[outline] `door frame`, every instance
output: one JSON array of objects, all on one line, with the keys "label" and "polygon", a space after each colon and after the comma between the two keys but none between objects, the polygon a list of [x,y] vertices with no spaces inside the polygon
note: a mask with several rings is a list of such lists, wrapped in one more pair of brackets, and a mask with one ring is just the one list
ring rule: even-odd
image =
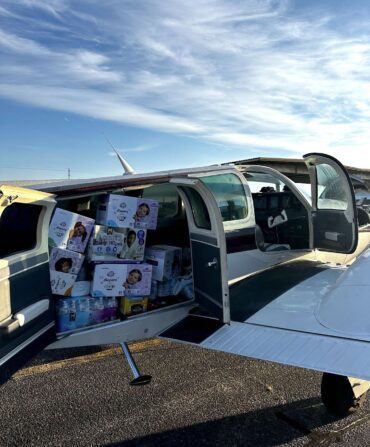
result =
[{"label": "door frame", "polygon": [[[194,241],[209,244],[219,249],[220,259],[219,271],[222,290],[222,297],[223,323],[230,323],[230,314],[229,291],[227,269],[226,239],[221,214],[216,201],[211,191],[203,184],[199,178],[192,178],[172,177],[169,182],[177,186],[179,194],[185,205],[186,212],[189,229],[190,242]],[[210,230],[198,227],[195,222],[193,217],[192,208],[187,196],[181,188],[191,188],[198,192],[205,205],[209,215],[211,227]],[[203,174],[197,174],[197,177],[201,177]],[[208,174],[207,170],[204,175]],[[194,276],[193,278],[193,286],[194,284]]]},{"label": "door frame", "polygon": [[257,165],[243,165],[243,172],[248,173],[248,171],[263,173],[269,174],[276,177],[289,187],[307,211],[308,218],[309,234],[309,247],[306,249],[301,249],[293,250],[296,252],[303,252],[312,251],[314,248],[313,225],[311,215],[312,211],[312,207],[308,199],[299,189],[293,181],[283,174],[275,169],[267,166]]},{"label": "door frame", "polygon": [[[353,186],[347,170],[341,162],[334,157],[326,154],[318,153],[312,153],[304,154],[303,158],[307,167],[310,178],[311,186],[311,190],[312,210],[310,218],[312,222],[313,234],[313,248],[326,251],[330,251],[340,253],[345,253],[350,254],[355,252],[358,244],[358,226],[356,202]],[[352,225],[352,244],[350,250],[340,251],[331,249],[330,247],[318,247],[315,241],[314,217],[315,218],[324,211],[342,213],[346,218],[349,224]],[[344,184],[348,205],[345,210],[334,208],[318,208],[318,184],[316,166],[318,164],[326,164],[332,167],[342,181],[345,180]]]},{"label": "door frame", "polygon": [[34,190],[7,185],[1,185],[0,190],[0,218],[8,207],[14,204],[35,205],[43,207],[37,219],[36,238],[35,247],[6,255],[0,259],[0,289],[3,302],[3,306],[0,325],[3,336],[4,344],[2,350],[6,351],[0,359],[0,380],[4,381],[28,360],[41,351],[44,347],[55,339],[55,325],[51,290],[49,285],[45,284],[45,296],[33,296],[34,290],[28,290],[24,305],[22,303],[14,304],[14,300],[19,301],[14,296],[14,281],[23,281],[22,277],[31,273],[33,269],[41,269],[43,277],[48,277],[49,266],[48,233],[50,219],[56,203],[54,195]]}]

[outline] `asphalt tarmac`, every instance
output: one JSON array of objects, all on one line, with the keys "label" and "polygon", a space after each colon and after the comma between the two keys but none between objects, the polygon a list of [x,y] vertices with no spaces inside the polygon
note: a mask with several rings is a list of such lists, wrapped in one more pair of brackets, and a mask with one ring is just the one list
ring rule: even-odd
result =
[{"label": "asphalt tarmac", "polygon": [[0,446],[152,446],[262,446],[370,446],[370,399],[354,414],[339,420],[327,414],[320,400],[320,373],[263,362],[154,339],[146,342],[131,345],[135,359],[143,373],[153,375],[152,383],[142,387],[129,386],[130,370],[116,347],[46,351],[42,353],[0,388],[1,403],[0,412]]}]

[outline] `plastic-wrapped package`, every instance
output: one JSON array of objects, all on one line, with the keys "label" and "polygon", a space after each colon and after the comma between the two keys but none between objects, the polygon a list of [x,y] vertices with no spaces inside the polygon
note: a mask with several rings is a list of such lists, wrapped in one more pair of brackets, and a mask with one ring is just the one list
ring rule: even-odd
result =
[{"label": "plastic-wrapped package", "polygon": [[171,279],[172,280],[157,283],[157,296],[160,297],[172,296],[176,296],[180,294],[189,299],[193,299],[193,284],[192,275],[186,275],[188,276],[183,276]]}]

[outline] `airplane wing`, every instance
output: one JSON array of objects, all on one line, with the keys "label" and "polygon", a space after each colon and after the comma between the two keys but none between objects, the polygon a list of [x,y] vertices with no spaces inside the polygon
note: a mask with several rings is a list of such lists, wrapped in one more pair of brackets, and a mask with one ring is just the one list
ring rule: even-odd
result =
[{"label": "airplane wing", "polygon": [[230,288],[230,298],[231,324],[222,324],[213,320],[205,322],[204,317],[193,316],[166,331],[162,336],[196,344],[204,348],[326,372],[370,380],[370,274],[370,250],[367,250],[350,267],[336,267],[304,261],[295,261],[246,278]]},{"label": "airplane wing", "polygon": [[306,333],[297,331],[244,323],[232,322],[229,327],[227,324],[199,345],[202,347],[249,357],[264,360],[320,371],[370,380],[370,342],[342,338],[334,336]]}]

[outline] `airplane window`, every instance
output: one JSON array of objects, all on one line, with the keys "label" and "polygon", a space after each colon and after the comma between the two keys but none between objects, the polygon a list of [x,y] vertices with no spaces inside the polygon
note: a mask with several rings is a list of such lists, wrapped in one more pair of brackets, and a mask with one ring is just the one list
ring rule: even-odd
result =
[{"label": "airplane window", "polygon": [[243,185],[237,176],[233,174],[220,174],[216,175],[208,176],[202,178],[202,180],[211,191],[215,198],[221,213],[222,218],[224,222],[229,221],[240,220],[246,218],[248,214],[248,209],[245,191]]},{"label": "airplane window", "polygon": [[211,224],[209,214],[206,206],[201,196],[196,190],[189,187],[182,187],[189,201],[192,210],[193,218],[195,223],[198,228],[206,229],[211,230]]},{"label": "airplane window", "polygon": [[17,253],[30,250],[36,247],[37,241],[37,231],[39,218],[42,208],[40,205],[31,204],[13,203],[5,208],[0,218],[0,258],[4,258]]},{"label": "airplane window", "polygon": [[323,163],[316,166],[318,197],[317,205],[318,209],[329,209],[346,210],[348,207],[348,199],[345,187],[346,182],[342,178],[332,166]]},{"label": "airplane window", "polygon": [[281,180],[275,177],[268,173],[264,173],[254,172],[248,171],[246,176],[250,189],[252,193],[262,192],[262,193],[275,191],[278,192],[283,190],[284,184]]},{"label": "airplane window", "polygon": [[171,184],[157,184],[144,189],[142,195],[143,198],[158,200],[159,204],[159,209],[158,218],[161,219],[172,218],[178,215],[179,207],[179,195],[176,186]]}]

